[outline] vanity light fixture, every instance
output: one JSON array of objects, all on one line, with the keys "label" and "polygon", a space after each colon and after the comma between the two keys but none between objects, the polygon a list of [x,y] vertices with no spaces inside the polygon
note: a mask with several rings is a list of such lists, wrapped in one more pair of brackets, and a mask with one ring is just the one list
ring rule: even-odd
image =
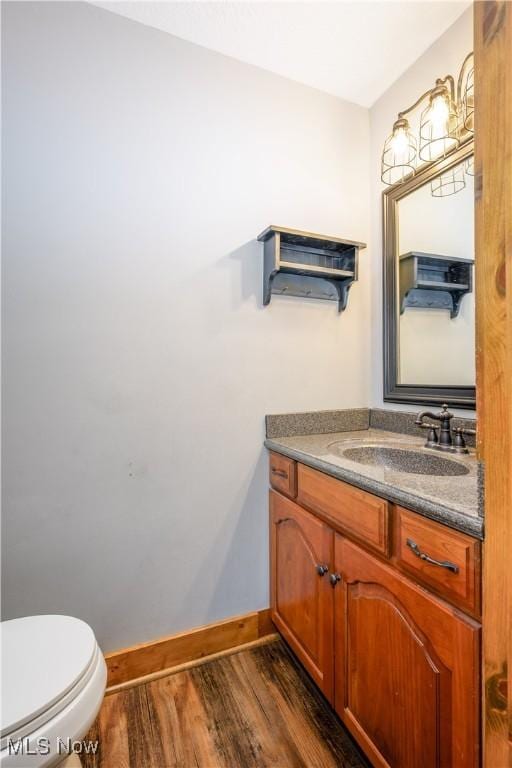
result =
[{"label": "vanity light fixture", "polygon": [[474,133],[474,68],[471,68],[467,77],[464,91],[462,112],[463,116],[463,124],[465,129],[469,132]]},{"label": "vanity light fixture", "polygon": [[[474,132],[474,83],[473,52],[463,60],[457,83],[451,75],[436,80],[435,85],[424,93],[407,109],[399,112],[391,134],[386,140],[382,154],[381,179],[387,185],[401,184],[413,175],[419,167],[436,161],[452,152]],[[458,191],[464,187],[457,178],[437,185],[437,195],[432,187],[433,196],[444,196]],[[413,112],[428,98],[428,103],[421,113],[419,129],[419,142],[411,130],[409,121],[406,116]]]},{"label": "vanity light fixture", "polygon": [[[422,112],[420,123],[420,140],[419,155],[420,159],[426,162],[432,162],[445,156],[459,145],[459,117],[452,97],[453,89],[453,79],[449,76],[443,81],[437,79],[435,88],[430,92],[428,107]],[[450,90],[445,83],[450,82]]]},{"label": "vanity light fixture", "polygon": [[415,171],[415,163],[417,151],[417,143],[415,138],[410,129],[409,123],[406,118],[401,117],[396,120],[393,126],[393,131],[386,141],[384,147],[382,159],[382,179],[386,184],[391,185],[403,182],[409,175]]}]

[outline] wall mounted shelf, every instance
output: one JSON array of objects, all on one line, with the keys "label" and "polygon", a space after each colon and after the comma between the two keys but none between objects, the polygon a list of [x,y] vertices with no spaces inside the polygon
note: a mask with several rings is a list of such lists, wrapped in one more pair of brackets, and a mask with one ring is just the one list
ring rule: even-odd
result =
[{"label": "wall mounted shelf", "polygon": [[272,294],[277,294],[336,301],[340,312],[346,308],[349,288],[357,280],[358,258],[359,249],[367,247],[364,243],[346,240],[279,227],[269,226],[257,238],[264,246],[263,295],[263,304],[268,306]]},{"label": "wall mounted shelf", "polygon": [[399,270],[400,314],[403,314],[407,307],[446,309],[450,311],[450,318],[455,318],[459,313],[462,299],[465,294],[472,292],[473,279],[472,268],[474,263],[472,259],[468,259],[421,252],[409,252],[400,256]]}]

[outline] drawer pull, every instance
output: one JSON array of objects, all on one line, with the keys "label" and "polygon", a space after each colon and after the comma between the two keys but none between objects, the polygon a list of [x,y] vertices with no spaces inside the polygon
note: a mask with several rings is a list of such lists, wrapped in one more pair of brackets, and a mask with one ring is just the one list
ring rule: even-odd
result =
[{"label": "drawer pull", "polygon": [[328,571],[328,566],[327,566],[323,564],[319,564],[317,565],[316,566],[316,570],[319,576],[323,577]]},{"label": "drawer pull", "polygon": [[286,471],[278,469],[272,466],[271,470],[273,475],[276,475],[285,479],[288,479],[288,474]]},{"label": "drawer pull", "polygon": [[407,546],[411,549],[414,554],[422,560],[429,563],[446,569],[456,574],[459,572],[459,567],[455,564],[449,561],[439,561],[422,552],[419,547],[412,539],[408,538],[406,541]]}]

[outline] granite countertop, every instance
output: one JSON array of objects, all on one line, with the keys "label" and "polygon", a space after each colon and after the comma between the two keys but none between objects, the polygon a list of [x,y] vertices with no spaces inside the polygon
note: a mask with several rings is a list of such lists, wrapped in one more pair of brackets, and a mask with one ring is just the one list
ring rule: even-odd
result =
[{"label": "granite countertop", "polygon": [[[400,434],[370,427],[362,430],[358,424],[355,431],[346,431],[266,438],[265,445],[268,449],[280,453],[337,478],[408,508],[430,518],[479,538],[483,538],[482,498],[483,494],[478,462],[473,449],[468,455],[444,454],[424,447],[425,436]],[[380,465],[362,464],[347,458],[342,454],[346,449],[360,447],[364,445],[379,446],[417,451],[421,456],[447,458],[470,470],[464,475],[448,476],[408,473]]]}]

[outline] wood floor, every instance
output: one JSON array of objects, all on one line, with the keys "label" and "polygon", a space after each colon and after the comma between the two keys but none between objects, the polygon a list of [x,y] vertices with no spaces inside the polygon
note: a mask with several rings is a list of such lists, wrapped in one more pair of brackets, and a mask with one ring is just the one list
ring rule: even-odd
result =
[{"label": "wood floor", "polygon": [[291,655],[282,641],[278,641],[243,651],[106,697],[99,716],[87,738],[100,740],[97,756],[82,757],[84,768],[265,768],[366,768],[367,764],[320,693]]}]

